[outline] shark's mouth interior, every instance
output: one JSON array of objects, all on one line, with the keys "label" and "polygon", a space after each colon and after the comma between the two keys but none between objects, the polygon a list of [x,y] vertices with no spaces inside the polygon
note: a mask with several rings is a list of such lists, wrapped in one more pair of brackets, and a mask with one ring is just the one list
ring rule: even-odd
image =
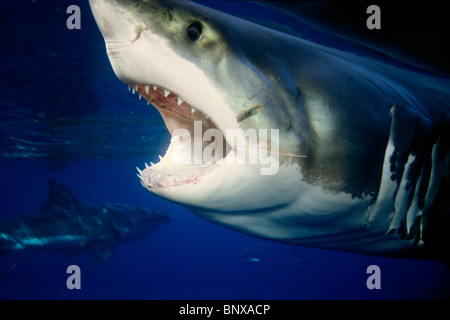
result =
[{"label": "shark's mouth interior", "polygon": [[[227,155],[232,156],[231,148],[222,135],[216,142],[214,137],[209,141],[202,141],[203,133],[209,129],[218,129],[209,116],[191,106],[174,93],[166,89],[151,84],[147,85],[128,83],[129,89],[133,94],[137,92],[141,100],[142,96],[159,111],[172,137],[164,158],[160,156],[160,162],[156,163],[145,164],[146,168],[142,170],[138,169],[138,175],[144,187],[151,191],[170,188],[187,184],[196,184],[200,178],[211,170],[214,165],[222,162]],[[199,150],[193,144],[201,142],[201,155],[197,155]],[[201,127],[201,137],[197,137],[199,132],[194,130],[195,126]],[[215,152],[203,153],[206,146]]]}]

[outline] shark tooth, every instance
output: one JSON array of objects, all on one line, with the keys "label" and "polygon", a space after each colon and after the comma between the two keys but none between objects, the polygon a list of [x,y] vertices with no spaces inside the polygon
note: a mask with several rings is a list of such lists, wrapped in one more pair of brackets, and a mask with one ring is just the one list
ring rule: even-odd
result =
[{"label": "shark tooth", "polygon": [[147,95],[149,91],[149,85],[146,85],[144,86],[145,92]]},{"label": "shark tooth", "polygon": [[156,182],[158,187],[166,187],[166,185],[159,181]]},{"label": "shark tooth", "polygon": [[164,89],[164,95],[167,99],[168,96],[171,92],[168,90]]},{"label": "shark tooth", "polygon": [[191,113],[194,113],[196,111],[195,108],[191,107]]},{"label": "shark tooth", "polygon": [[184,101],[179,97],[178,98],[178,106],[180,106]]},{"label": "shark tooth", "polygon": [[140,92],[138,93],[139,95],[139,100],[141,100],[142,96]]},{"label": "shark tooth", "polygon": [[153,85],[153,90],[156,91],[157,90],[157,86],[155,85]]},{"label": "shark tooth", "polygon": [[164,160],[163,159],[161,155],[159,155],[159,156],[160,161]]},{"label": "shark tooth", "polygon": [[135,87],[132,87],[132,94],[135,94],[136,90],[135,92]]},{"label": "shark tooth", "polygon": [[176,142],[178,142],[182,140],[183,139],[182,136],[178,135],[173,135],[175,136],[172,136],[170,141],[171,143]]},{"label": "shark tooth", "polygon": [[151,167],[146,163],[145,164],[146,169]]},{"label": "shark tooth", "polygon": [[128,85],[128,91],[131,91],[131,87],[132,86]]},{"label": "shark tooth", "polygon": [[140,175],[142,175],[142,171],[137,167],[136,168]]}]

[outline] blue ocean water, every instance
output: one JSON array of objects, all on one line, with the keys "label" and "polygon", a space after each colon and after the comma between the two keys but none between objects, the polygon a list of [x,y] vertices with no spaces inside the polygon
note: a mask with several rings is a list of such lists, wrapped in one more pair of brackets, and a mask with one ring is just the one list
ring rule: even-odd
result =
[{"label": "blue ocean water", "polygon": [[[0,256],[0,299],[446,299],[450,298],[450,271],[440,261],[383,258],[280,244],[244,235],[204,221],[183,208],[154,196],[140,186],[135,167],[157,159],[159,154],[163,154],[170,138],[157,111],[129,93],[127,87],[116,78],[107,59],[103,40],[96,26],[86,1],[58,1],[21,0],[0,3],[0,178],[0,220],[38,211],[47,198],[47,180],[50,176],[65,185],[80,201],[91,203],[115,202],[148,207],[173,214],[173,220],[144,238],[121,244],[108,262],[100,266],[92,266],[89,252],[67,257],[65,253],[18,252]],[[316,33],[305,26],[300,30],[295,30],[294,20],[253,3],[206,1],[209,6],[278,24],[289,23],[290,28],[308,37],[317,37]],[[66,8],[71,4],[78,4],[82,11],[81,30],[67,30],[66,25]],[[81,290],[69,290],[66,285],[68,266],[74,264],[81,268]],[[381,270],[381,290],[368,290],[366,268],[377,264]],[[333,40],[321,37],[323,43]]]}]

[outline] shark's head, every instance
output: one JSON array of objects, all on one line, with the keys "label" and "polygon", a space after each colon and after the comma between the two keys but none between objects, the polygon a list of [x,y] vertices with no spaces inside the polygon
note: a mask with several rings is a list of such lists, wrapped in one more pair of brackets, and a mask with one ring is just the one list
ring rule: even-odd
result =
[{"label": "shark's head", "polygon": [[[351,196],[332,198],[320,188],[324,186],[341,191],[355,187],[345,175],[351,173],[353,182],[364,176],[355,168],[379,159],[356,149],[353,154],[354,160],[349,161],[352,140],[367,139],[373,132],[372,123],[362,126],[357,117],[364,117],[371,110],[361,108],[361,116],[348,105],[340,106],[326,94],[332,90],[341,99],[349,92],[347,83],[342,83],[334,78],[334,71],[346,69],[338,64],[319,46],[188,1],[126,0],[89,0],[96,21],[105,39],[108,56],[116,76],[129,86],[129,91],[137,92],[159,111],[172,137],[165,156],[139,173],[143,186],[159,196],[184,205],[205,218],[239,230],[274,238],[295,237],[305,229],[292,227],[289,215],[340,212],[354,203]],[[366,130],[360,134],[344,130],[362,127]],[[355,116],[355,121],[348,123],[348,114]],[[320,86],[322,80],[330,86]],[[380,172],[370,169],[368,174]],[[332,158],[333,166],[326,165]],[[371,142],[363,141],[369,148]]]},{"label": "shark's head", "polygon": [[[187,1],[157,1],[91,0],[90,4],[97,23],[105,39],[108,56],[118,78],[130,86],[130,91],[137,92],[159,111],[172,137],[168,150],[159,163],[148,166],[140,174],[144,187],[159,195],[187,205],[213,208],[234,198],[242,206],[246,204],[254,206],[256,200],[245,196],[247,200],[236,198],[248,184],[258,185],[262,176],[278,174],[279,154],[300,157],[298,132],[279,122],[289,122],[289,111],[278,110],[274,107],[283,102],[280,97],[289,100],[288,94],[297,95],[295,85],[290,93],[279,89],[277,77],[270,64],[258,65],[255,57],[264,55],[265,47],[258,47],[258,42],[264,40],[264,33],[254,32],[248,22]],[[240,37],[245,34],[247,38],[252,31],[250,47],[255,47],[257,52],[243,48]],[[282,134],[285,139],[280,143],[278,138]],[[258,192],[265,192],[262,185]],[[277,92],[276,98],[269,92]],[[264,28],[266,32],[274,32]]]}]

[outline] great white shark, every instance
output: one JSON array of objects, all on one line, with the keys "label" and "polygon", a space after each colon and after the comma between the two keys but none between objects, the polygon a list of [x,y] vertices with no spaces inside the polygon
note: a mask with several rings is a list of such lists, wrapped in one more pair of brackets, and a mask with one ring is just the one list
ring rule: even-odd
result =
[{"label": "great white shark", "polygon": [[154,231],[161,225],[169,221],[171,217],[167,214],[151,210],[147,208],[128,205],[111,203],[93,204],[79,202],[70,192],[69,190],[53,179],[49,179],[48,199],[39,212],[30,214],[0,222],[0,253],[4,253],[18,251],[57,252],[79,253],[90,249],[93,265],[99,265],[105,263],[113,254],[118,244],[124,241],[132,240],[146,235]]},{"label": "great white shark", "polygon": [[[159,111],[172,137],[168,150],[159,163],[148,165],[139,174],[142,185],[154,194],[187,207],[200,217],[223,226],[258,237],[298,245],[377,255],[429,258],[445,258],[449,256],[449,230],[450,106],[449,79],[406,68],[401,68],[376,60],[316,44],[188,1],[127,0],[90,0],[91,11],[105,40],[108,57],[117,77],[150,103]],[[188,163],[178,160],[186,156],[185,144],[196,150],[195,135],[205,133],[210,129],[223,135],[204,138],[199,150],[204,151],[212,145],[223,158],[212,155],[201,163]],[[239,155],[238,150],[254,150],[260,146],[257,163],[248,162],[248,154]],[[270,175],[261,172],[272,160],[278,167]],[[258,139],[250,140],[248,132],[257,133]],[[235,136],[225,134],[232,129]]]}]

